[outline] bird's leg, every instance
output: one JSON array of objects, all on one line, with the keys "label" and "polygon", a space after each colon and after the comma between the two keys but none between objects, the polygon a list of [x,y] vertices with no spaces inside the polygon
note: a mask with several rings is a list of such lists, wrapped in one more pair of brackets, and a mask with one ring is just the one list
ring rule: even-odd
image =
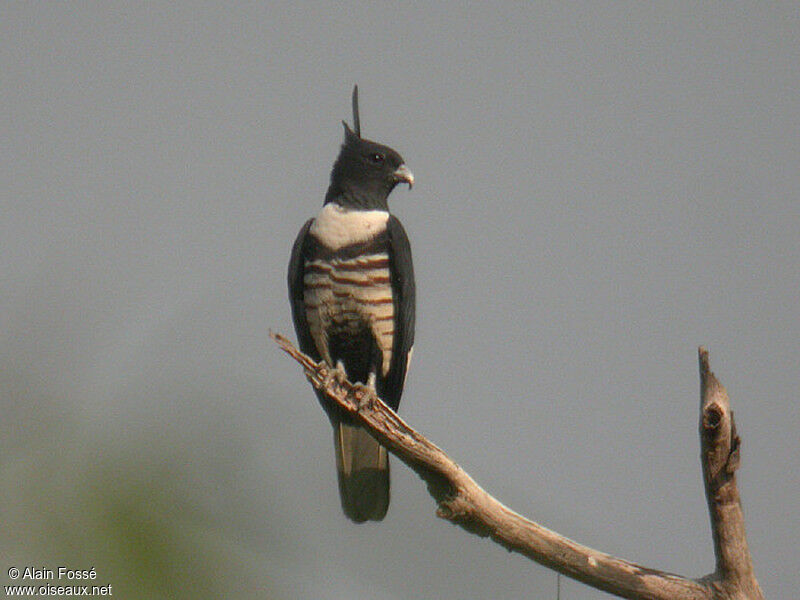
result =
[{"label": "bird's leg", "polygon": [[347,374],[343,362],[340,360],[338,360],[335,368],[333,374],[339,384],[341,384],[348,379]]},{"label": "bird's leg", "polygon": [[335,367],[329,368],[323,382],[325,387],[327,387],[334,381],[341,385],[343,382],[347,380],[347,375],[342,361],[338,360]]},{"label": "bird's leg", "polygon": [[372,405],[372,400],[377,397],[376,382],[376,374],[374,371],[369,374],[366,386],[368,388],[369,392],[365,400],[369,404],[367,405]]}]

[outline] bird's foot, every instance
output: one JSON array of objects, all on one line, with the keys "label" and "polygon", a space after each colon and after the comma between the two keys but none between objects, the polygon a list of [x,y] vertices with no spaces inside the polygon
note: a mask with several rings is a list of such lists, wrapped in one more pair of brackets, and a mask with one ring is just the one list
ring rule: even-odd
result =
[{"label": "bird's foot", "polygon": [[337,362],[336,367],[333,374],[336,379],[338,383],[342,384],[349,379],[348,378],[343,362],[341,360]]},{"label": "bird's foot", "polygon": [[376,381],[376,375],[373,371],[369,376],[365,387],[367,388],[366,393],[361,394],[359,398],[359,408],[366,407],[371,407],[375,398],[377,398]]},{"label": "bird's foot", "polygon": [[327,372],[324,378],[323,383],[324,387],[329,387],[334,381],[341,386],[347,379],[347,375],[343,363],[339,360],[335,367],[328,368]]}]

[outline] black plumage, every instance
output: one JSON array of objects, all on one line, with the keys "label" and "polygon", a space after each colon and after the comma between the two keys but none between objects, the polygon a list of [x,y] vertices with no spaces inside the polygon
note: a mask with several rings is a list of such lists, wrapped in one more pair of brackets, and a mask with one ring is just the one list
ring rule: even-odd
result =
[{"label": "black plumage", "polygon": [[[413,183],[413,177],[399,153],[387,146],[361,138],[356,88],[353,93],[354,131],[345,123],[345,139],[332,170],[330,183],[321,212],[302,227],[293,247],[288,274],[289,294],[295,327],[301,349],[316,360],[325,360],[334,367],[343,368],[348,379],[374,386],[377,393],[394,409],[398,408],[413,347],[415,318],[415,288],[410,244],[400,221],[388,212],[388,196],[399,182]],[[389,502],[389,469],[387,452],[368,433],[320,396],[320,400],[333,425],[340,493],[344,513],[354,521],[382,520]]]}]

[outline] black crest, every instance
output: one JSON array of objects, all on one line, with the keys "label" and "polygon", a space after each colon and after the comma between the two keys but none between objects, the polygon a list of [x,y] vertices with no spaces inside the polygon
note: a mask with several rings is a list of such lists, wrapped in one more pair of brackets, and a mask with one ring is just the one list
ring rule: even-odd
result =
[{"label": "black crest", "polygon": [[353,90],[352,97],[353,123],[354,121],[355,134],[359,137],[361,137],[360,124],[360,119],[358,101],[358,88],[356,83]]},{"label": "black crest", "polygon": [[353,123],[354,131],[343,119],[342,123],[345,129],[347,139],[352,138],[357,140],[362,138],[361,137],[360,118],[358,100],[358,87],[356,83],[353,88],[352,97]]}]

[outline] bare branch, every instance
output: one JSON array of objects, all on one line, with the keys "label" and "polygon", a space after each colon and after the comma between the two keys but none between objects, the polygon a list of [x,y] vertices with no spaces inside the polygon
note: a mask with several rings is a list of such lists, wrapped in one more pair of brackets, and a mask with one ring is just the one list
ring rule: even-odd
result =
[{"label": "bare branch", "polygon": [[745,535],[744,520],[735,473],[739,465],[741,444],[727,392],[710,369],[708,351],[702,347],[698,350],[701,386],[700,429],[702,463],[706,496],[708,502],[716,561],[716,572],[704,579],[712,585],[732,593],[735,589],[740,595],[730,595],[731,598],[749,598],[763,600],[763,596],[754,574],[752,562]]},{"label": "bare branch", "polygon": [[[543,565],[589,585],[624,598],[636,600],[717,600],[744,599],[763,600],[761,595],[754,595],[717,573],[695,580],[638,565],[582,545],[521,516],[502,504],[483,489],[438,447],[408,425],[366,386],[351,383],[339,377],[322,362],[317,363],[297,349],[283,336],[270,332],[270,336],[290,355],[302,365],[310,382],[330,400],[352,415],[401,460],[414,470],[428,485],[429,491],[438,504],[437,515],[455,523],[471,533],[490,538],[507,549],[521,554]],[[718,478],[734,464],[733,453],[728,453],[727,468],[710,470],[712,479]],[[720,536],[719,547],[726,547],[726,533]],[[733,555],[726,564],[738,563]],[[752,574],[748,553],[747,564]],[[715,419],[710,413],[709,423]]]}]

